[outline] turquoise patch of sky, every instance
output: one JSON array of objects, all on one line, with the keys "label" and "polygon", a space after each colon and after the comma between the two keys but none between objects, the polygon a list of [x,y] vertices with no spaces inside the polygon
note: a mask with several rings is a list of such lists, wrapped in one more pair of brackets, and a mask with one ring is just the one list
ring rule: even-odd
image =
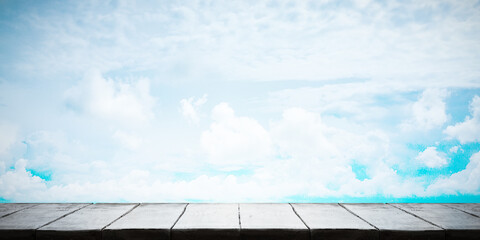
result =
[{"label": "turquoise patch of sky", "polygon": [[447,141],[440,142],[437,144],[432,145],[414,144],[407,144],[408,148],[416,151],[421,152],[425,151],[429,147],[436,147],[436,150],[442,154],[447,158],[448,164],[442,167],[436,169],[424,167],[419,169],[415,175],[426,176],[430,175],[433,179],[439,175],[451,174],[463,170],[470,161],[470,157],[475,153],[480,152],[480,143],[467,143],[462,145],[456,140],[449,140]]},{"label": "turquoise patch of sky", "polygon": [[446,101],[446,111],[449,115],[450,121],[452,124],[464,121],[466,117],[471,117],[471,114],[469,110],[470,104],[475,95],[480,96],[480,89],[477,88],[473,89],[455,89],[451,90],[449,95]]},{"label": "turquoise patch of sky", "polygon": [[26,169],[26,171],[31,173],[34,176],[40,177],[42,179],[46,181],[50,181],[52,180],[52,176],[53,172],[52,170],[47,170],[43,171],[32,169]]},{"label": "turquoise patch of sky", "polygon": [[362,181],[369,178],[367,174],[367,169],[365,165],[362,165],[355,161],[352,161],[354,162],[350,165],[352,169],[352,170],[355,174],[357,179],[361,181]]}]

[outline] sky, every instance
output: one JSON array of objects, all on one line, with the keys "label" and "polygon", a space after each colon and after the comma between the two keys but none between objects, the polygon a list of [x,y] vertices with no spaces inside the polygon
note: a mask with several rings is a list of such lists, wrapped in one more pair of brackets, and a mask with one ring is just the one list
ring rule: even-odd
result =
[{"label": "sky", "polygon": [[324,0],[302,1],[23,1],[0,0],[0,202],[480,202],[480,1],[428,1]]}]

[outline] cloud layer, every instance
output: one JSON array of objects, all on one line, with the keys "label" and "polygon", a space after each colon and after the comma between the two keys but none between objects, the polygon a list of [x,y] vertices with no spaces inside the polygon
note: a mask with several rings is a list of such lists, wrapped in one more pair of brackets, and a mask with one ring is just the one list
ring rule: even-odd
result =
[{"label": "cloud layer", "polygon": [[472,99],[469,108],[471,115],[466,117],[464,122],[458,123],[452,126],[447,127],[444,132],[449,136],[457,139],[462,143],[472,142],[476,142],[480,141],[480,97],[476,96]]},{"label": "cloud layer", "polygon": [[424,198],[434,201],[439,197],[452,201],[480,200],[480,81],[480,5],[474,1],[345,1],[302,1],[210,2],[206,1],[138,2],[119,0],[66,3],[49,1],[35,2],[5,1],[0,9],[0,134],[0,201],[153,201],[353,201],[357,200],[396,201]]}]

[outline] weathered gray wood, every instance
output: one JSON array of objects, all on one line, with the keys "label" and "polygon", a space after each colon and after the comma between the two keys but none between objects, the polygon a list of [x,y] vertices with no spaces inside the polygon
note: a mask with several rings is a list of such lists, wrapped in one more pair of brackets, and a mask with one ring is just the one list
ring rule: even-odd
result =
[{"label": "weathered gray wood", "polygon": [[100,239],[102,238],[101,230],[118,218],[125,214],[138,204],[93,204],[43,227],[37,230],[36,235],[38,239]]},{"label": "weathered gray wood", "polygon": [[445,239],[445,233],[442,229],[431,224],[394,207],[384,204],[341,204],[345,207],[380,230],[380,239]]},{"label": "weathered gray wood", "polygon": [[0,219],[0,239],[35,239],[35,229],[55,220],[80,208],[85,206],[87,204],[41,204],[25,209],[4,217]]},{"label": "weathered gray wood", "polygon": [[39,204],[20,203],[2,203],[4,204],[0,204],[0,218],[7,215],[23,209],[25,209]]},{"label": "weathered gray wood", "polygon": [[292,204],[296,212],[310,229],[312,240],[329,239],[335,240],[360,239],[369,239],[373,240],[379,238],[377,230],[367,223],[337,204],[314,204],[308,203],[306,204]]},{"label": "weathered gray wood", "polygon": [[458,209],[465,212],[472,214],[478,217],[480,217],[480,203],[451,203],[447,204],[442,204],[444,205],[453,208]]},{"label": "weathered gray wood", "polygon": [[124,240],[131,239],[145,239],[170,240],[170,230],[183,212],[185,208],[186,204],[142,204],[126,215],[116,221],[103,230],[103,240],[124,239]]},{"label": "weathered gray wood", "polygon": [[203,239],[240,239],[240,228],[239,221],[238,204],[189,204],[184,213],[172,229],[172,240]]},{"label": "weathered gray wood", "polygon": [[280,240],[287,239],[291,240],[302,239],[309,239],[309,230],[307,227],[295,213],[289,204],[240,204],[241,233],[242,239],[273,239]]},{"label": "weathered gray wood", "polygon": [[480,239],[480,218],[470,215],[459,210],[450,208],[439,204],[425,204],[414,203],[410,204],[391,204],[430,222],[446,230],[446,239]]},{"label": "weathered gray wood", "polygon": [[[6,209],[7,214],[0,218],[0,239],[102,239],[186,239],[278,239],[362,239],[480,239],[480,218],[474,215],[478,210],[479,204],[342,204],[346,209],[336,204],[262,204],[190,204],[182,215],[185,204],[97,204],[93,205],[83,204],[41,204],[37,205],[19,204],[0,204],[0,209]],[[375,231],[367,222],[379,229]]]}]

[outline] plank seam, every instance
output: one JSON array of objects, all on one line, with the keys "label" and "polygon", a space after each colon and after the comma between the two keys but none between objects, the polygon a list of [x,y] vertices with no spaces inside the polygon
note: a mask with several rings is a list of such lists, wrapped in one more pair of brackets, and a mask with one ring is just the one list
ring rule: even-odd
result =
[{"label": "plank seam", "polygon": [[242,229],[241,222],[240,208],[240,204],[239,203],[237,204],[238,208],[238,212],[239,226],[240,231]]},{"label": "plank seam", "polygon": [[102,231],[120,219],[131,212],[132,211],[139,206],[140,206],[140,203],[138,203],[129,210],[123,214],[119,217],[115,219],[115,220],[103,227],[100,231]]},{"label": "plank seam", "polygon": [[374,225],[369,222],[352,211],[343,205],[339,203],[337,203],[339,206],[343,208],[350,213],[362,220],[374,228],[378,231],[381,229],[378,228]]},{"label": "plank seam", "polygon": [[187,203],[184,208],[182,212],[171,227],[170,226],[169,233],[169,239],[171,240],[172,238],[172,230],[177,223],[184,214],[188,205],[190,204],[188,203]]},{"label": "plank seam", "polygon": [[306,223],[300,216],[296,211],[292,204],[290,203],[288,203],[291,207],[293,211],[296,215],[302,222],[307,228],[309,232],[309,237],[311,240],[312,236],[312,233],[310,228]]},{"label": "plank seam", "polygon": [[21,208],[17,210],[15,210],[15,211],[2,216],[0,216],[0,218],[6,217],[13,214],[18,212],[21,211],[34,207],[39,205],[41,204],[33,204],[35,205],[24,207],[26,208]]},{"label": "plank seam", "polygon": [[426,222],[438,227],[443,230],[444,236],[446,240],[447,230],[442,227],[437,225],[432,222],[428,221],[425,219],[419,216],[417,216],[417,215],[407,211],[401,208],[387,203],[387,205],[391,206],[400,210],[404,212],[420,219]]},{"label": "plank seam", "polygon": [[404,212],[420,219],[435,226],[440,228],[445,231],[446,229],[436,224],[421,217],[415,214],[401,208],[394,205],[392,205],[388,203],[385,203],[388,205],[398,209]]},{"label": "plank seam", "polygon": [[39,227],[35,229],[35,231],[52,223],[73,213],[74,213],[84,208],[93,204],[94,203],[88,203],[90,204],[86,204],[86,205],[74,210],[63,215],[47,223],[42,225]]},{"label": "plank seam", "polygon": [[80,210],[84,208],[93,204],[94,203],[88,203],[90,204],[86,204],[86,205],[79,208],[73,211],[67,213],[47,223],[42,225],[34,230],[34,236],[36,240],[37,238],[37,230],[50,224],[63,218]]},{"label": "plank seam", "polygon": [[444,204],[440,204],[443,206],[448,207],[452,209],[453,209],[466,213],[475,217],[480,218],[480,216],[473,213],[471,213],[459,208],[456,208],[456,207]]}]

